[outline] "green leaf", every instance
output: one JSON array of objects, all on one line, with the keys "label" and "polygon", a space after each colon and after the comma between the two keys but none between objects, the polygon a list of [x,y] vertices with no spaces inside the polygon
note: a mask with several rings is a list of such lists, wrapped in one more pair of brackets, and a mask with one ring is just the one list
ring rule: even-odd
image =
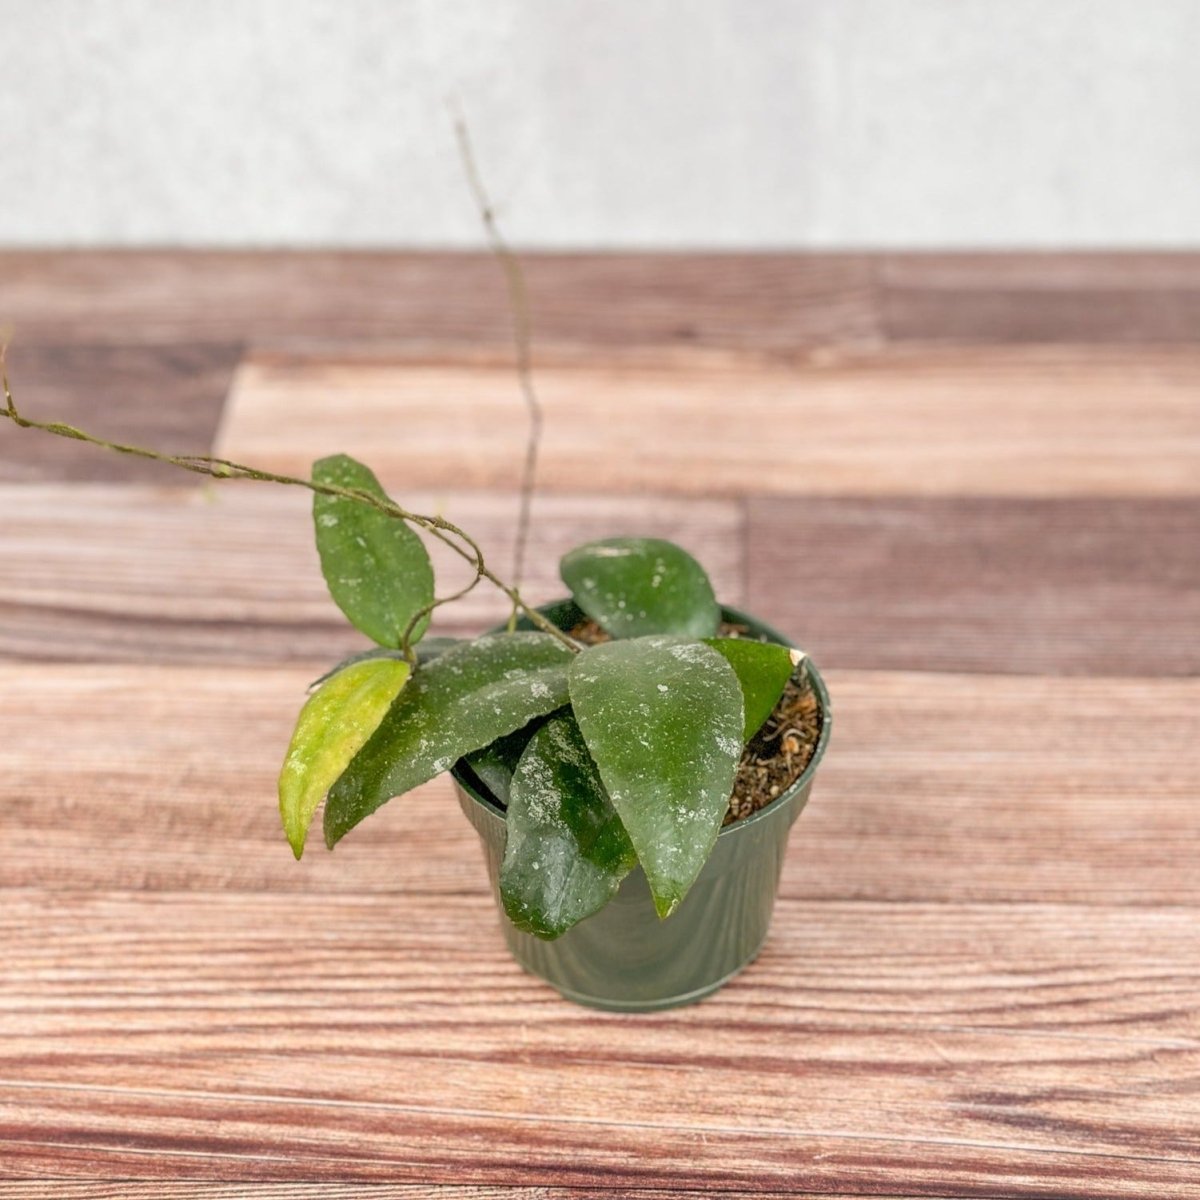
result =
[{"label": "green leaf", "polygon": [[638,861],[633,846],[606,791],[574,718],[569,713],[549,719],[531,738],[513,773],[506,821],[507,841],[500,873],[501,896],[507,916],[518,927],[549,941],[574,925],[599,910],[616,894],[621,882]]},{"label": "green leaf", "polygon": [[530,724],[497,739],[488,745],[465,756],[466,762],[495,799],[503,806],[508,807],[512,777],[520,758],[536,730],[537,719]]},{"label": "green leaf", "polygon": [[725,657],[735,671],[742,689],[745,715],[743,741],[748,742],[771,714],[783,693],[798,660],[798,653],[776,643],[762,642],[748,638],[715,638],[703,640]]},{"label": "green leaf", "polygon": [[683,898],[710,854],[728,806],[741,753],[744,722],[742,692],[735,672],[723,656],[703,643],[662,636],[599,644],[582,652],[570,667],[570,694],[576,718],[606,788],[636,850],[648,880],[659,916],[668,916]]},{"label": "green leaf", "polygon": [[612,538],[586,544],[569,552],[560,562],[561,575],[579,607],[615,638],[629,638],[655,634],[672,634],[700,638],[715,634],[720,625],[720,611],[709,579],[698,562],[684,550],[668,541],[650,538]]},{"label": "green leaf", "polygon": [[[313,507],[316,541],[323,574],[334,601],[354,626],[381,646],[399,647],[408,621],[434,599],[434,576],[428,554],[419,536],[406,522],[350,498],[316,494]],[[347,456],[339,455],[319,460],[313,467],[313,482],[335,486],[359,489],[386,500],[386,494],[369,468]],[[425,617],[414,630],[412,641],[417,641],[429,623]]]},{"label": "green leaf", "polygon": [[409,677],[409,664],[389,657],[358,661],[333,674],[306,702],[300,713],[278,782],[280,812],[285,832],[297,860],[301,857],[311,819],[324,795],[375,730]]},{"label": "green leaf", "polygon": [[447,636],[436,636],[423,639],[417,650],[418,661],[422,665],[429,663],[457,645],[461,644],[463,639]]},{"label": "green leaf", "polygon": [[448,769],[457,759],[568,703],[567,667],[573,653],[553,636],[544,633],[520,632],[493,634],[456,646],[420,668],[380,725],[330,790],[324,813],[324,833],[331,849],[350,829],[392,797],[407,792]]}]

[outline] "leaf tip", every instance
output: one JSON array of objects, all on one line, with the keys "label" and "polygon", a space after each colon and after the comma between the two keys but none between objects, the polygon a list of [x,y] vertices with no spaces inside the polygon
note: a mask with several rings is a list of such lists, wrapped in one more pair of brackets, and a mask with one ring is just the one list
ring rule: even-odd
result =
[{"label": "leaf tip", "polygon": [[279,799],[279,808],[283,832],[296,860],[300,860],[304,849],[307,832],[307,822],[297,811],[297,799],[288,785],[286,767],[280,778],[278,791]]},{"label": "leaf tip", "polygon": [[314,478],[321,474],[326,474],[338,469],[346,464],[354,461],[341,452],[333,455],[328,455],[314,461],[312,465],[312,474]]},{"label": "leaf tip", "polygon": [[337,828],[326,818],[323,827],[323,832],[326,848],[331,851],[335,848],[336,844],[340,841],[345,831]]}]

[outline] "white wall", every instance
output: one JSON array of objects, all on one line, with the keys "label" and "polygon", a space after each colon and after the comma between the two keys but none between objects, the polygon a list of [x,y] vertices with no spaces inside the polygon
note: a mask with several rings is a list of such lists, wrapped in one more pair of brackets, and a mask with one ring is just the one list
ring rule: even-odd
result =
[{"label": "white wall", "polygon": [[1200,244],[1200,0],[0,0],[0,244],[478,245],[478,224],[460,173],[444,99],[456,93],[469,114],[483,168],[513,240],[537,246],[1160,246]]}]

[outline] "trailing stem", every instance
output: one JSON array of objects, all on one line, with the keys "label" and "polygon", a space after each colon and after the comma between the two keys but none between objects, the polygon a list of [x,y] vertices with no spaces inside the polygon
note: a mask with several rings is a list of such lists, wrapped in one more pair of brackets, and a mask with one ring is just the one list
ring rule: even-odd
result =
[{"label": "trailing stem", "polygon": [[492,251],[503,270],[509,297],[519,385],[528,415],[529,426],[520,489],[519,511],[514,550],[513,576],[514,588],[522,583],[531,521],[531,510],[536,481],[538,457],[544,421],[542,407],[534,385],[532,366],[532,324],[524,275],[520,262],[505,240],[496,221],[495,212],[476,162],[467,125],[461,113],[456,111],[454,115],[455,130],[465,173]]},{"label": "trailing stem", "polygon": [[526,285],[521,265],[501,234],[475,159],[465,119],[455,115],[455,129],[469,187],[476,202],[492,250],[503,269],[508,290],[519,384],[530,421],[521,481],[512,584],[503,581],[489,568],[477,543],[460,528],[440,517],[416,513],[360,489],[340,487],[262,470],[213,456],[164,454],[141,447],[108,441],[61,422],[40,422],[24,417],[17,409],[9,387],[4,361],[7,345],[0,345],[0,373],[3,379],[5,407],[0,413],[20,428],[33,429],[94,445],[113,452],[160,462],[217,479],[244,479],[302,487],[315,493],[352,499],[427,531],[470,564],[475,574],[460,590],[434,600],[412,616],[401,636],[401,647],[409,662],[417,661],[411,638],[416,627],[437,608],[465,596],[485,579],[508,597],[513,607],[507,628],[514,629],[521,612],[537,627],[577,651],[577,644],[522,599],[519,591],[524,572],[544,415],[533,381],[531,345],[532,330]]},{"label": "trailing stem", "polygon": [[83,442],[115,453],[163,463],[183,470],[217,479],[242,479],[300,487],[314,493],[354,500],[426,531],[469,563],[476,574],[470,583],[456,593],[436,600],[414,616],[403,634],[402,647],[410,662],[416,658],[410,640],[413,629],[432,609],[468,593],[483,578],[509,598],[515,611],[523,613],[538,629],[555,637],[573,650],[579,649],[574,641],[523,600],[517,587],[499,578],[487,564],[481,548],[463,529],[441,517],[413,512],[362,489],[337,486],[259,469],[229,460],[205,455],[172,455],[137,446],[109,441],[62,422],[42,422],[26,417],[18,410],[9,385],[5,357],[7,347],[0,347],[0,381],[3,387],[5,405],[0,414],[20,429],[33,429],[57,436]]}]

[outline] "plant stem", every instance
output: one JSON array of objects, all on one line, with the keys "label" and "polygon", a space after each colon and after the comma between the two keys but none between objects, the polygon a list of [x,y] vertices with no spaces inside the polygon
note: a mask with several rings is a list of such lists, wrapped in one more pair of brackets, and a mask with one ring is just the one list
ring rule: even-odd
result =
[{"label": "plant stem", "polygon": [[523,612],[536,628],[553,636],[574,651],[579,649],[575,642],[521,597],[518,588],[503,581],[487,566],[481,548],[465,531],[441,517],[412,512],[390,501],[360,489],[328,484],[258,469],[228,460],[205,455],[169,455],[138,446],[108,441],[61,422],[42,422],[25,417],[18,410],[10,389],[5,361],[6,347],[0,347],[0,380],[3,386],[5,405],[0,414],[19,428],[39,430],[53,435],[83,442],[116,453],[163,463],[180,469],[218,479],[243,479],[304,488],[314,493],[354,500],[425,530],[470,563],[475,572],[475,578],[459,592],[435,601],[411,620],[402,640],[406,657],[414,657],[409,640],[416,623],[435,608],[467,593],[482,579],[486,579],[508,597],[515,609]]},{"label": "plant stem", "polygon": [[532,324],[524,275],[520,262],[502,235],[495,217],[495,211],[484,185],[474,154],[466,121],[461,113],[455,111],[454,125],[467,182],[477,205],[490,247],[502,268],[508,290],[519,384],[528,415],[529,424],[520,490],[519,511],[514,550],[513,578],[516,588],[522,583],[530,527],[532,503],[535,489],[539,450],[544,422],[543,410],[534,385],[532,367]]}]

